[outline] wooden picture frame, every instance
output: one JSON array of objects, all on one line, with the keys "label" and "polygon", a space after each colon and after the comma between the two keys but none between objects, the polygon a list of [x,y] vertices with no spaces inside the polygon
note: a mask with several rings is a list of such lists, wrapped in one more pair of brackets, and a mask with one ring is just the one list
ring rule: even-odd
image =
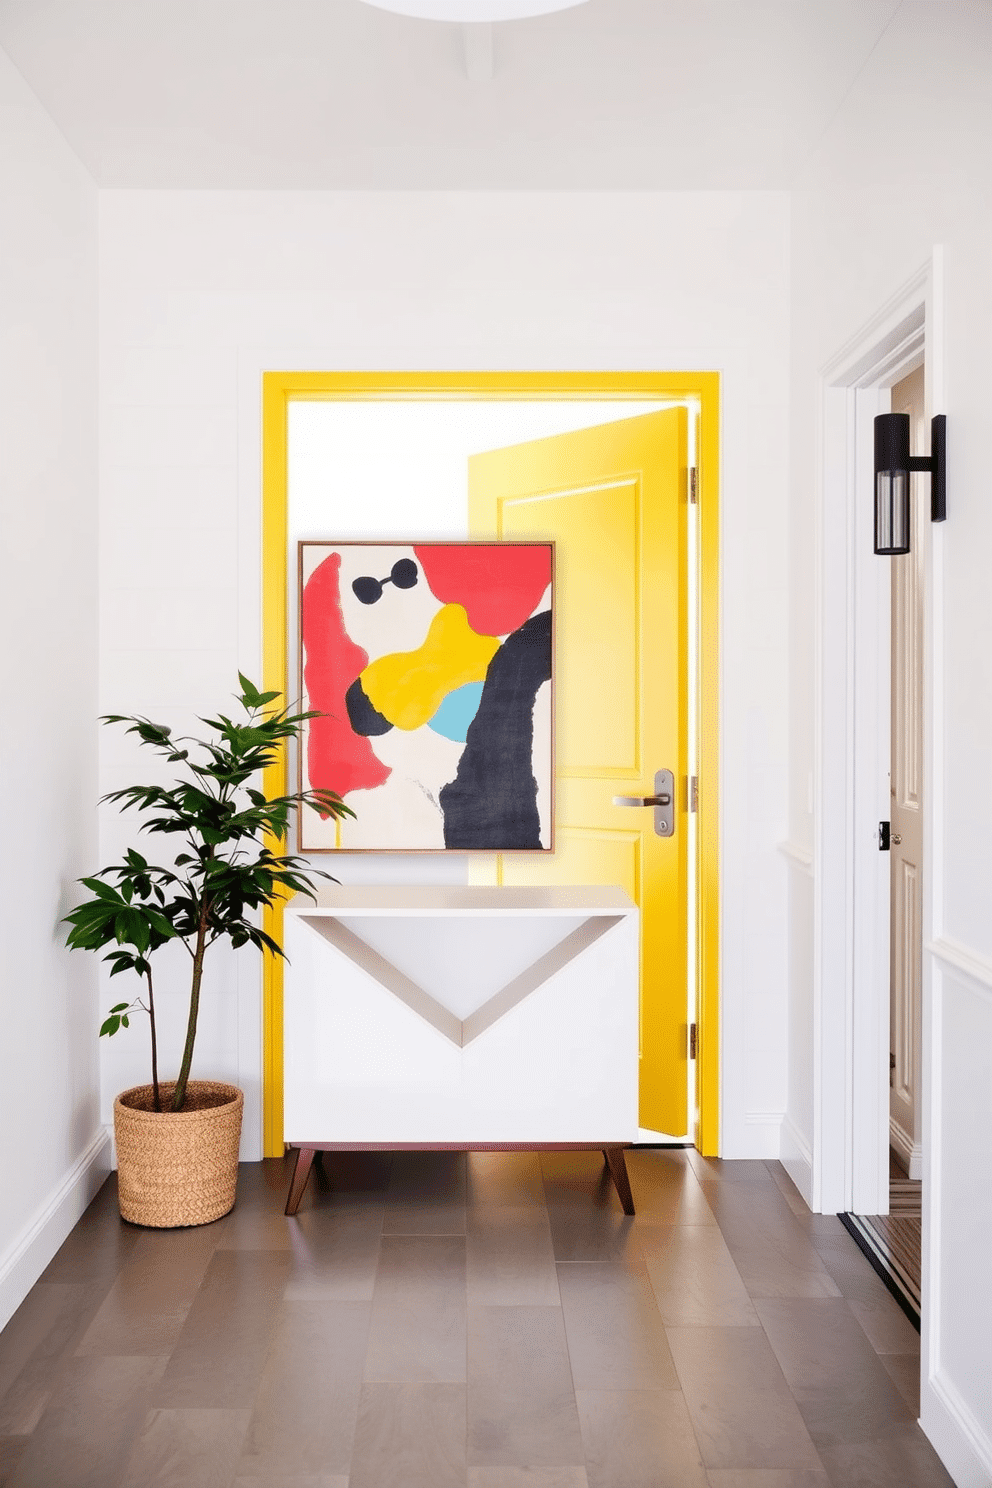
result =
[{"label": "wooden picture frame", "polygon": [[306,810],[299,818],[299,850],[306,854],[333,851],[543,852],[553,850],[553,654],[554,544],[546,542],[340,542],[307,539],[298,543],[299,683],[303,709],[319,713],[305,728],[299,758],[300,789],[333,789],[356,811],[355,820],[336,821]]}]

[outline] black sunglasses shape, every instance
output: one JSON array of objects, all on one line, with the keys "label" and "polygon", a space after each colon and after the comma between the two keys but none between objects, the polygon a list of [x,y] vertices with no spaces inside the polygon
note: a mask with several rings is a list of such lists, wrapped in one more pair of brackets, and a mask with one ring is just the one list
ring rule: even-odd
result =
[{"label": "black sunglasses shape", "polygon": [[352,588],[355,595],[361,603],[368,605],[376,603],[381,597],[384,585],[391,582],[399,589],[410,589],[416,585],[418,578],[418,568],[416,563],[409,559],[403,558],[394,563],[389,575],[380,580],[370,576],[362,576],[353,581]]}]

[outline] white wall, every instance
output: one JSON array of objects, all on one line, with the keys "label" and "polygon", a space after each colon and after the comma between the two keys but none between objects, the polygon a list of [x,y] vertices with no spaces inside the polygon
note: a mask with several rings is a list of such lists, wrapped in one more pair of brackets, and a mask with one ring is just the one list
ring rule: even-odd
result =
[{"label": "white wall", "polygon": [[[727,1156],[776,1154],[785,1099],[786,873],[775,845],[786,833],[786,458],[789,244],[787,199],[781,194],[576,195],[106,193],[101,195],[102,496],[102,707],[162,714],[183,723],[230,692],[236,667],[258,672],[259,402],[262,369],[541,368],[718,369],[723,381],[723,1142]],[[207,999],[198,1070],[236,1077],[249,1093],[245,1155],[258,1154],[259,971],[245,953],[220,967],[217,994]],[[144,1035],[136,1033],[104,1046],[104,1110],[118,1087],[145,1077]],[[106,733],[101,768],[104,789],[136,777],[137,757]],[[101,830],[105,856],[125,839],[109,817]],[[342,504],[341,527],[353,528],[353,514]]]},{"label": "white wall", "polygon": [[0,1326],[5,1322],[76,1219],[107,1166],[107,1140],[99,1123],[95,964],[88,956],[66,954],[59,919],[73,903],[73,879],[96,867],[97,491],[97,194],[93,184],[5,55],[0,51],[0,633],[6,636],[0,725],[5,849],[0,859],[0,938],[3,982],[0,1057]]},{"label": "white wall", "polygon": [[[988,181],[992,135],[992,12],[971,0],[941,7],[909,0],[899,10],[793,195],[793,376],[792,680],[790,837],[801,849],[814,847],[806,784],[813,765],[814,494],[817,475],[817,371],[943,244],[943,366],[930,367],[948,419],[948,521],[933,537],[934,649],[931,670],[937,706],[932,743],[944,753],[932,803],[931,914],[925,929],[925,1092],[930,1138],[925,1161],[923,1423],[959,1483],[986,1487],[992,1472],[992,1350],[992,1302],[988,1286],[987,1235],[992,1224],[992,1189],[973,1178],[992,1140],[992,884],[987,847],[992,831],[992,622],[987,575],[992,529],[987,477],[988,365],[992,331],[992,215],[978,183]],[[807,1067],[812,1003],[811,900],[799,898],[792,913],[791,1062],[794,1074]],[[817,1138],[809,1094],[791,1083],[788,1124],[810,1147]]]}]

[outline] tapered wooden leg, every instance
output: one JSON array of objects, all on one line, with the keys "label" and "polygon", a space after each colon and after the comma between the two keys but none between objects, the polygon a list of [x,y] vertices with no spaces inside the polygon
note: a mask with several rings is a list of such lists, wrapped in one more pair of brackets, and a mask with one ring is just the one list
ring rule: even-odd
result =
[{"label": "tapered wooden leg", "polygon": [[325,1166],[325,1152],[321,1149],[317,1149],[315,1154],[314,1175],[319,1193],[329,1193],[333,1187]]},{"label": "tapered wooden leg", "polygon": [[285,1215],[295,1215],[297,1211],[308,1181],[315,1157],[316,1149],[312,1147],[300,1147],[297,1151],[295,1164],[285,1210]]},{"label": "tapered wooden leg", "polygon": [[624,1148],[620,1146],[611,1146],[603,1149],[603,1153],[625,1214],[632,1216],[635,1211],[624,1154]]}]

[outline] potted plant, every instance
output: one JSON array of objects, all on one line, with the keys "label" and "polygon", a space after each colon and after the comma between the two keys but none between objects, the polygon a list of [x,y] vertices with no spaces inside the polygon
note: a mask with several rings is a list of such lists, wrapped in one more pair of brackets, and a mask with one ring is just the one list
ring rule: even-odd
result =
[{"label": "potted plant", "polygon": [[[302,859],[282,853],[292,807],[304,804],[334,817],[352,816],[350,808],[332,791],[306,791],[269,799],[256,787],[261,772],[276,761],[285,741],[298,738],[303,722],[314,715],[269,707],[281,694],[260,691],[239,672],[242,719],[201,719],[213,736],[173,738],[170,729],[139,716],[105,715],[104,724],[121,724],[181,772],[171,785],[137,785],[115,790],[101,799],[141,813],[141,831],[173,837],[179,850],[167,866],[152,865],[135,847],[127,850],[122,861],[80,880],[92,896],[66,916],[68,947],[105,952],[113,976],[131,971],[143,981],[143,994],[114,1006],[100,1029],[101,1036],[114,1036],[137,1007],[149,1014],[152,1082],[121,1093],[114,1107],[121,1215],[134,1223],[163,1227],[204,1223],[226,1214],[234,1204],[243,1095],[234,1085],[190,1080],[206,951],[224,939],[235,949],[249,943],[274,956],[282,949],[256,922],[256,911],[295,890],[313,895],[312,873]],[[171,941],[181,942],[192,960],[185,1042],[176,1079],[160,1083],[152,961],[155,953]]]}]

